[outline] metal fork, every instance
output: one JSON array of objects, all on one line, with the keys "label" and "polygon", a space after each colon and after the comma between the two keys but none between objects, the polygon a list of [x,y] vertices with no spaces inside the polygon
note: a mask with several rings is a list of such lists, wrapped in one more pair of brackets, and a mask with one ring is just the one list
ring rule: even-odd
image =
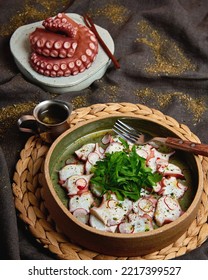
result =
[{"label": "metal fork", "polygon": [[136,129],[130,126],[119,119],[115,122],[113,129],[113,131],[119,135],[122,138],[134,144],[143,145],[147,144],[152,142],[165,144],[165,145],[175,149],[187,151],[199,155],[208,156],[208,145],[189,141],[178,138],[169,137],[163,138],[165,137],[152,137],[150,134],[139,131]]}]

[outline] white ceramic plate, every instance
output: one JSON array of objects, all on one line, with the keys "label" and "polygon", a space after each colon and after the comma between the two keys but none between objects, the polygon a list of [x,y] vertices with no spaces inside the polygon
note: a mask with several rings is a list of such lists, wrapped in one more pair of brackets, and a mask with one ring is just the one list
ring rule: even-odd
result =
[{"label": "white ceramic plate", "polygon": [[[74,76],[64,77],[59,77],[53,78],[44,76],[36,72],[30,65],[29,61],[29,57],[31,52],[29,38],[29,34],[33,32],[37,27],[42,27],[42,21],[30,24],[19,27],[12,35],[10,41],[10,48],[15,61],[20,71],[32,82],[40,86],[48,91],[52,93],[63,93],[75,91],[79,91],[84,89],[91,85],[94,81],[101,78],[105,73],[111,61],[104,51],[100,45],[99,46],[98,54],[95,60],[89,69],[86,69],[85,71]],[[96,28],[101,37],[108,47],[113,54],[114,52],[114,44],[113,40],[108,31],[96,25]],[[84,25],[83,17],[77,14],[71,13],[65,14],[77,22]]]}]

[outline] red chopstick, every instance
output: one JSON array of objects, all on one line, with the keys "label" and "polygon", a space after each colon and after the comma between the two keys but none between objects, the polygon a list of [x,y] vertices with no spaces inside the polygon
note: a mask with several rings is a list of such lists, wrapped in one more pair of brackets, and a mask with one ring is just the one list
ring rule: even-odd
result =
[{"label": "red chopstick", "polygon": [[105,43],[102,39],[97,31],[97,30],[92,20],[88,15],[84,15],[84,17],[83,15],[84,21],[86,25],[95,35],[103,49],[106,53],[108,56],[112,61],[115,67],[115,68],[119,69],[120,68],[120,64],[119,63],[115,57],[111,52]]}]

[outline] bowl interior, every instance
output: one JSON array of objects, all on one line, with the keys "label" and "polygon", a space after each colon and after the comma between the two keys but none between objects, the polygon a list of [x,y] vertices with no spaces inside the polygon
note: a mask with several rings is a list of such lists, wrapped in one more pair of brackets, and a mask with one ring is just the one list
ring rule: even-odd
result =
[{"label": "bowl interior", "polygon": [[[107,132],[112,132],[112,128],[115,122],[118,117],[110,117],[106,118],[102,118],[85,124],[76,128],[71,129],[65,133],[56,140],[51,148],[52,152],[50,155],[48,170],[45,171],[49,173],[49,177],[57,195],[64,207],[68,208],[68,198],[65,190],[58,183],[58,172],[65,164],[66,160],[74,155],[74,151],[86,143],[97,142]],[[171,161],[182,168],[186,179],[185,183],[189,186],[188,190],[180,201],[181,207],[185,211],[189,208],[196,194],[198,185],[198,170],[196,161],[193,154],[181,151],[176,151],[175,155],[172,157]],[[144,132],[148,132],[154,136],[172,136],[181,137],[177,133],[171,130],[167,127],[156,122],[141,118],[127,117],[126,122]]]}]

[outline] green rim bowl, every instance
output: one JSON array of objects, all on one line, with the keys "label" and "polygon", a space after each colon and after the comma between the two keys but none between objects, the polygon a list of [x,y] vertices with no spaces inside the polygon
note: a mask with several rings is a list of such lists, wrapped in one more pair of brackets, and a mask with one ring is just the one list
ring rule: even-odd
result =
[{"label": "green rim bowl", "polygon": [[159,228],[146,232],[128,234],[104,232],[91,227],[80,222],[71,214],[67,208],[67,197],[65,193],[58,184],[58,170],[63,166],[66,159],[78,148],[85,143],[92,141],[106,132],[112,130],[113,125],[117,119],[125,117],[131,125],[134,125],[142,131],[146,131],[150,133],[154,136],[174,136],[183,139],[188,139],[188,135],[183,135],[175,129],[161,121],[156,120],[146,117],[133,117],[125,114],[119,115],[117,114],[109,117],[102,117],[76,125],[59,136],[50,147],[45,160],[44,171],[46,182],[43,188],[43,194],[44,202],[51,216],[60,230],[71,240],[87,249],[107,255],[129,257],[145,255],[159,250],[175,242],[188,228],[196,217],[201,200],[203,188],[203,173],[200,158],[190,153],[179,151],[176,152],[177,161],[186,167],[189,172],[189,181],[191,186],[191,190],[184,204],[186,209],[184,213],[176,220]]}]

